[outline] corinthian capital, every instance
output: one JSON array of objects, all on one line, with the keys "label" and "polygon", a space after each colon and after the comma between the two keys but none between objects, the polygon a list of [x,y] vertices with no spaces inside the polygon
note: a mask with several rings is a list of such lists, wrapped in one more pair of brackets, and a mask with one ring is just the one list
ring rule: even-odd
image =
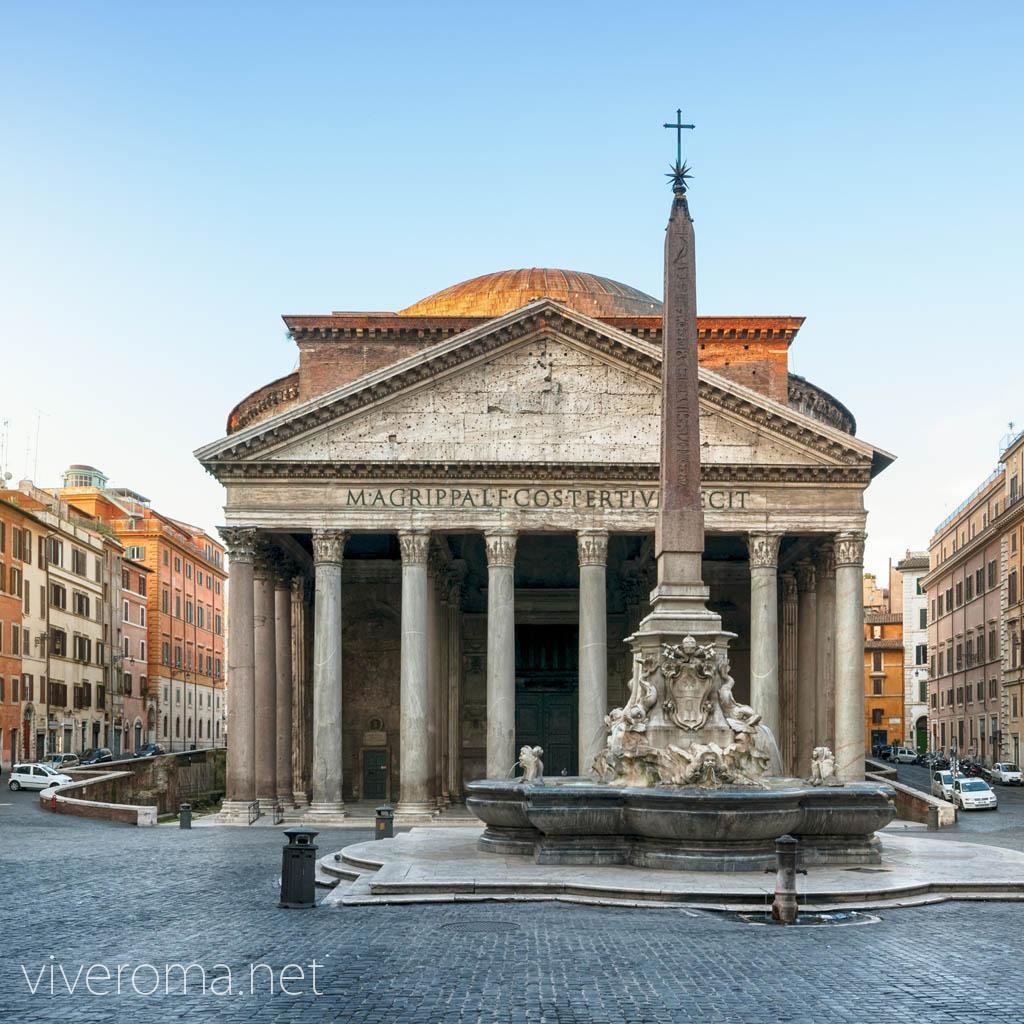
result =
[{"label": "corinthian capital", "polygon": [[312,539],[314,559],[317,564],[341,564],[343,560],[343,552],[347,533],[341,530],[333,529],[318,529],[313,531]]},{"label": "corinthian capital", "polygon": [[264,540],[256,540],[254,559],[254,575],[262,579],[272,579],[275,574],[275,568],[278,555],[276,548]]},{"label": "corinthian capital", "polygon": [[814,593],[816,586],[816,576],[814,563],[808,559],[804,559],[797,563],[796,570],[798,587],[801,592],[807,592]]},{"label": "corinthian capital", "polygon": [[578,532],[577,536],[579,564],[583,566],[588,565],[598,565],[603,566],[607,564],[608,541],[608,532],[603,530],[583,530]]},{"label": "corinthian capital", "polygon": [[778,557],[781,538],[781,534],[770,532],[749,533],[748,539],[749,561],[751,569],[760,568],[776,568],[778,563]]},{"label": "corinthian capital", "polygon": [[256,540],[256,529],[247,527],[230,527],[225,526],[217,528],[227,548],[229,559],[233,562],[252,562],[254,557]]},{"label": "corinthian capital", "polygon": [[819,579],[830,579],[834,577],[836,562],[834,545],[831,543],[825,543],[818,549],[816,561],[817,574]]},{"label": "corinthian capital", "polygon": [[783,572],[780,577],[782,584],[784,602],[795,602],[797,599],[797,582],[795,573],[791,572]]},{"label": "corinthian capital", "polygon": [[400,531],[399,536],[401,559],[403,565],[427,565],[430,548],[430,533],[424,530],[419,531]]},{"label": "corinthian capital", "polygon": [[848,531],[836,535],[834,544],[835,556],[835,563],[837,567],[848,566],[863,567],[866,534],[862,531]]},{"label": "corinthian capital", "polygon": [[486,555],[488,566],[495,567],[499,566],[514,567],[517,535],[514,531],[504,530],[502,531],[493,531],[485,533],[485,541]]}]

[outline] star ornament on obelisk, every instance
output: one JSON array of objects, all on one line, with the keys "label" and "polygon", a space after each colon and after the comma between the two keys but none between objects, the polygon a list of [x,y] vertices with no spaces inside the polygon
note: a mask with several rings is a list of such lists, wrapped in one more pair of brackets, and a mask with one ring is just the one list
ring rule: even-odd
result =
[{"label": "star ornament on obelisk", "polygon": [[704,528],[700,486],[700,426],[698,396],[698,344],[696,308],[695,238],[686,195],[690,171],[682,156],[682,132],[695,126],[683,122],[680,109],[675,122],[663,125],[677,132],[677,156],[670,175],[673,199],[665,238],[659,512],[656,531],[657,585],[652,595],[652,613],[642,622],[634,639],[634,648],[646,653],[661,643],[679,643],[682,636],[692,635],[703,643],[713,643],[723,654],[730,635],[722,632],[720,617],[705,606],[710,594],[702,579]]}]

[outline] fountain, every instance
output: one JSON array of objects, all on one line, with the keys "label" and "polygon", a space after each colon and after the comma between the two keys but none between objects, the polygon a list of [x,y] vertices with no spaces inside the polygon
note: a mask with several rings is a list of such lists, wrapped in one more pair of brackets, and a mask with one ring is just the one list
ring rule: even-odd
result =
[{"label": "fountain", "polygon": [[[722,630],[721,618],[707,607],[709,591],[701,579],[704,527],[700,496],[700,449],[694,234],[686,197],[688,170],[678,155],[671,174],[674,195],[666,237],[663,335],[660,500],[656,537],[657,585],[651,596],[652,610],[629,640],[634,653],[631,686],[626,703],[606,716],[607,742],[593,764],[590,777],[547,779],[531,768],[523,779],[487,779],[467,786],[467,807],[486,824],[479,847],[496,853],[530,855],[542,864],[624,864],[692,870],[762,870],[775,866],[775,840],[786,834],[798,838],[802,864],[870,864],[880,862],[880,844],[874,833],[895,817],[893,791],[885,785],[837,779],[831,750],[816,747],[808,781],[783,776],[776,740],[755,709],[734,699],[727,644],[735,635]],[[523,748],[539,764],[540,748]]]}]

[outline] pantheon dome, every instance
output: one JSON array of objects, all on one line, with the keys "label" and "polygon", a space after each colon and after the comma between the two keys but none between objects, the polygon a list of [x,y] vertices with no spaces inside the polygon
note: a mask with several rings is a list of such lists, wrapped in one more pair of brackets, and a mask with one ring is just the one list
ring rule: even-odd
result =
[{"label": "pantheon dome", "polygon": [[549,298],[583,314],[599,317],[638,316],[659,316],[662,311],[662,302],[635,288],[608,278],[570,270],[543,268],[531,268],[495,272],[464,281],[437,292],[401,310],[400,316],[468,316],[497,317],[522,307],[539,298]]}]

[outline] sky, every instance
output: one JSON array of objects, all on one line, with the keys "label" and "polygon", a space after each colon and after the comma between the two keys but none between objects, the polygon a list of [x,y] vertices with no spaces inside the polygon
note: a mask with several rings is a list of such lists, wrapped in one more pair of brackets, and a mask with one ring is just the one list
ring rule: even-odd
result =
[{"label": "sky", "polygon": [[1021,3],[515,3],[70,3],[6,0],[0,6],[0,239],[0,439],[8,472],[51,486],[69,463],[86,462],[151,498],[159,510],[210,529],[222,521],[222,488],[194,461],[192,450],[223,435],[227,412],[242,396],[297,366],[281,314],[400,308],[440,288],[483,273],[520,266],[564,267],[609,276],[660,296],[663,233],[670,197],[663,174],[674,155],[674,134],[661,128],[679,106],[698,127],[683,141],[694,175],[689,196],[698,235],[698,306],[702,314],[788,314],[808,317],[790,352],[792,369],[836,395],[857,417],[859,435],[898,457],[870,486],[867,567],[882,574],[890,557],[926,547],[933,528],[994,468],[1009,421],[1024,426],[1021,172],[1024,8]]}]

